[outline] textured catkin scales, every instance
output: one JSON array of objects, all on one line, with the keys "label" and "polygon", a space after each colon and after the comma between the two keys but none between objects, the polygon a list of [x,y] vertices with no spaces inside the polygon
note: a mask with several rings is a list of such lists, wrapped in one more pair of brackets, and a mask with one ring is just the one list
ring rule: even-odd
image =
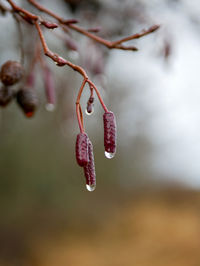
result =
[{"label": "textured catkin scales", "polygon": [[76,159],[79,166],[83,167],[87,165],[89,161],[89,155],[88,151],[89,139],[86,133],[80,133],[77,135],[76,144]]},{"label": "textured catkin scales", "polygon": [[109,111],[107,112],[105,112],[103,116],[104,130],[104,143],[105,151],[109,153],[115,153],[116,151],[116,120],[113,112]]},{"label": "textured catkin scales", "polygon": [[95,186],[96,184],[96,177],[95,168],[94,159],[93,150],[93,146],[90,140],[89,141],[88,149],[89,157],[89,162],[84,168],[84,172],[86,180],[86,184],[90,186]]}]

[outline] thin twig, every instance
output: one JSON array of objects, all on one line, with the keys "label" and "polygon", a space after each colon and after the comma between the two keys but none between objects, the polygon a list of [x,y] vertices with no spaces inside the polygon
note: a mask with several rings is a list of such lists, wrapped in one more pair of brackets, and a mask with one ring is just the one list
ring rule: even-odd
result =
[{"label": "thin twig", "polygon": [[84,79],[80,88],[79,91],[76,102],[76,110],[77,118],[81,134],[82,133],[84,132],[83,120],[83,117],[81,108],[80,103],[80,99],[85,85],[87,81],[87,79]]},{"label": "thin twig", "polygon": [[26,0],[34,6],[39,10],[51,16],[57,20],[60,24],[66,25],[70,28],[104,45],[110,49],[117,49],[128,50],[137,51],[138,49],[137,47],[133,46],[126,46],[122,45],[122,43],[130,40],[137,39],[153,32],[157,30],[160,27],[157,25],[151,26],[150,28],[146,30],[142,30],[141,32],[124,38],[117,41],[109,41],[102,38],[94,34],[87,30],[83,29],[77,25],[73,24],[74,23],[69,23],[70,20],[68,20],[64,19],[45,7],[38,3],[34,0]]},{"label": "thin twig", "polygon": [[[93,82],[88,78],[87,74],[83,68],[70,62],[59,55],[51,51],[48,46],[39,23],[43,22],[45,24],[49,27],[49,22],[42,19],[38,16],[20,7],[13,2],[13,0],[7,0],[10,5],[11,5],[12,9],[10,12],[19,14],[23,19],[32,24],[36,27],[43,49],[45,55],[49,57],[59,66],[63,66],[67,65],[76,71],[80,73],[83,77],[83,81],[81,86],[79,90],[76,102],[76,110],[79,127],[81,132],[84,132],[83,117],[82,111],[80,103],[80,98],[87,82],[90,87],[92,95],[94,89],[103,108],[106,113],[108,110],[97,88]],[[116,48],[114,49],[130,50],[137,51],[137,48],[133,46],[125,46],[121,43],[125,42],[142,37],[158,29],[160,27],[157,25],[155,25],[146,30],[141,31],[141,32],[113,42],[112,41],[108,41],[100,37],[95,35],[88,31],[74,24],[78,21],[71,19],[73,20],[67,20],[62,18],[53,12],[46,8],[41,5],[34,0],[26,0],[33,5],[39,10],[49,15],[57,20],[62,26],[66,31],[69,28],[74,30],[106,46],[111,49]]]}]

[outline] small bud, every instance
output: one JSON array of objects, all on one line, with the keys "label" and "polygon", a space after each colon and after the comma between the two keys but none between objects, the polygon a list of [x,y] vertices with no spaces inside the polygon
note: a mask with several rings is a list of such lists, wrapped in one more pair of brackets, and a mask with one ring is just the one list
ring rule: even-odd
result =
[{"label": "small bud", "polygon": [[1,88],[0,86],[0,106],[4,107],[12,100],[13,96],[13,92],[11,87],[2,86]]},{"label": "small bud", "polygon": [[22,66],[19,62],[13,61],[7,61],[2,65],[0,75],[1,80],[4,85],[9,86],[13,85],[20,81],[22,79],[24,72],[24,70]]},{"label": "small bud", "polygon": [[88,191],[94,191],[96,187],[96,177],[94,161],[93,148],[93,146],[90,140],[89,141],[88,149],[89,157],[89,163],[85,166],[84,167],[84,172],[86,180],[86,187]]},{"label": "small bud", "polygon": [[103,116],[104,128],[104,140],[105,154],[107,158],[113,158],[115,154],[116,150],[116,122],[115,117],[113,112],[109,111],[107,112],[105,112]]},{"label": "small bud", "polygon": [[45,26],[46,28],[50,29],[54,29],[58,27],[58,24],[52,22],[46,21],[41,21],[41,24]]},{"label": "small bud", "polygon": [[77,163],[82,167],[87,165],[89,161],[89,157],[88,150],[89,139],[86,133],[80,133],[77,135],[76,144],[76,155]]},{"label": "small bud", "polygon": [[38,105],[38,100],[37,96],[36,91],[30,88],[23,88],[18,91],[16,97],[17,97],[17,101],[20,106],[24,112],[27,117],[32,117]]},{"label": "small bud", "polygon": [[60,56],[56,55],[55,54],[56,61],[56,65],[61,67],[65,65],[66,65],[66,60]]},{"label": "small bud", "polygon": [[69,20],[65,20],[64,23],[64,24],[68,25],[71,24],[75,24],[79,22],[77,19],[67,19]]},{"label": "small bud", "polygon": [[97,33],[100,31],[101,31],[101,27],[94,27],[96,28],[91,28],[87,29],[88,32]]},{"label": "small bud", "polygon": [[94,97],[92,96],[90,96],[88,100],[88,104],[93,104],[94,102]]}]

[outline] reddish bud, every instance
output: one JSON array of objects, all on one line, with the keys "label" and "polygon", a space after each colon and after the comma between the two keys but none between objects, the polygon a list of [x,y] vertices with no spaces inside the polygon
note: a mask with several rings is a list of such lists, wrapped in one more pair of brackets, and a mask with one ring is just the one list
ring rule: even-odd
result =
[{"label": "reddish bud", "polygon": [[97,32],[101,31],[101,27],[97,27],[95,28],[91,28],[87,29],[88,32],[99,33]]},{"label": "reddish bud", "polygon": [[46,28],[50,29],[54,29],[58,27],[58,24],[52,22],[46,21],[41,21],[41,24],[45,26]]},{"label": "reddish bud", "polygon": [[63,23],[67,25],[71,24],[75,24],[79,22],[77,19],[67,19],[69,20],[65,20]]},{"label": "reddish bud", "polygon": [[0,75],[1,80],[4,85],[9,86],[13,85],[22,79],[24,72],[24,70],[22,66],[19,62],[13,61],[7,61],[2,65]]},{"label": "reddish bud", "polygon": [[96,177],[94,161],[93,148],[91,141],[89,140],[88,150],[89,156],[89,162],[84,168],[84,172],[86,180],[86,186],[89,191],[91,191],[95,190],[96,186]]},{"label": "reddish bud", "polygon": [[56,60],[56,65],[61,67],[65,65],[66,65],[66,60],[60,56],[56,54],[55,53],[54,57]]},{"label": "reddish bud", "polygon": [[12,100],[13,96],[13,92],[11,87],[2,86],[1,88],[0,86],[0,106],[4,107]]},{"label": "reddish bud", "polygon": [[107,112],[105,112],[103,116],[104,128],[104,140],[105,154],[107,158],[111,158],[115,155],[116,149],[116,120],[113,112],[109,111]]},{"label": "reddish bud", "polygon": [[27,117],[32,117],[38,105],[38,100],[37,96],[36,91],[30,88],[24,88],[20,90],[17,93],[16,98],[17,96],[17,101],[20,106],[24,112]]},{"label": "reddish bud", "polygon": [[90,96],[88,100],[88,104],[93,104],[94,102],[94,97],[92,96]]},{"label": "reddish bud", "polygon": [[88,150],[89,139],[86,133],[80,133],[77,135],[76,144],[76,156],[77,162],[79,165],[79,166],[83,167],[87,165],[89,161],[89,157]]}]

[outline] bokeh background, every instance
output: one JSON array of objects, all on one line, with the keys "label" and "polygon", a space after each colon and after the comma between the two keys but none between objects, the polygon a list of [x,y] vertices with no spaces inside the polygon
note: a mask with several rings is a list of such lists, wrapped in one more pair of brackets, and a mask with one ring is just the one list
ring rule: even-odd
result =
[{"label": "bokeh background", "polygon": [[[0,266],[49,266],[53,265],[86,266],[119,266],[123,265],[158,266],[200,266],[199,248],[200,220],[200,166],[199,162],[200,152],[200,109],[199,105],[200,93],[199,71],[200,67],[200,18],[200,4],[198,0],[151,0],[113,1],[81,0],[51,1],[43,0],[42,3],[66,18],[77,18],[84,28],[101,26],[100,36],[112,40],[137,32],[154,24],[160,24],[161,28],[155,33],[133,42],[139,49],[137,53],[125,51],[110,50],[74,32],[64,35],[59,29],[52,32],[45,31],[45,36],[51,49],[73,62],[83,66],[97,85],[109,109],[116,113],[118,129],[118,150],[114,159],[109,160],[104,157],[102,111],[97,99],[95,99],[95,113],[91,116],[84,115],[86,128],[94,147],[97,179],[97,189],[91,193],[86,191],[83,173],[76,163],[74,148],[78,126],[75,114],[75,102],[81,79],[79,75],[69,68],[59,68],[47,58],[48,64],[54,74],[57,96],[56,111],[48,112],[45,108],[46,101],[40,66],[36,67],[37,79],[37,89],[40,100],[40,107],[33,119],[26,119],[14,100],[8,107],[0,110]],[[19,60],[20,51],[18,34],[14,19],[8,14],[0,17],[1,28],[0,55],[0,64],[10,59]],[[23,27],[24,37],[23,44],[26,56],[25,65],[27,70],[34,52],[37,36],[33,27],[25,23]],[[84,109],[90,93],[87,89],[82,99],[82,105]],[[24,1],[15,1],[32,11],[37,12]],[[73,51],[74,44],[78,50]]]}]

